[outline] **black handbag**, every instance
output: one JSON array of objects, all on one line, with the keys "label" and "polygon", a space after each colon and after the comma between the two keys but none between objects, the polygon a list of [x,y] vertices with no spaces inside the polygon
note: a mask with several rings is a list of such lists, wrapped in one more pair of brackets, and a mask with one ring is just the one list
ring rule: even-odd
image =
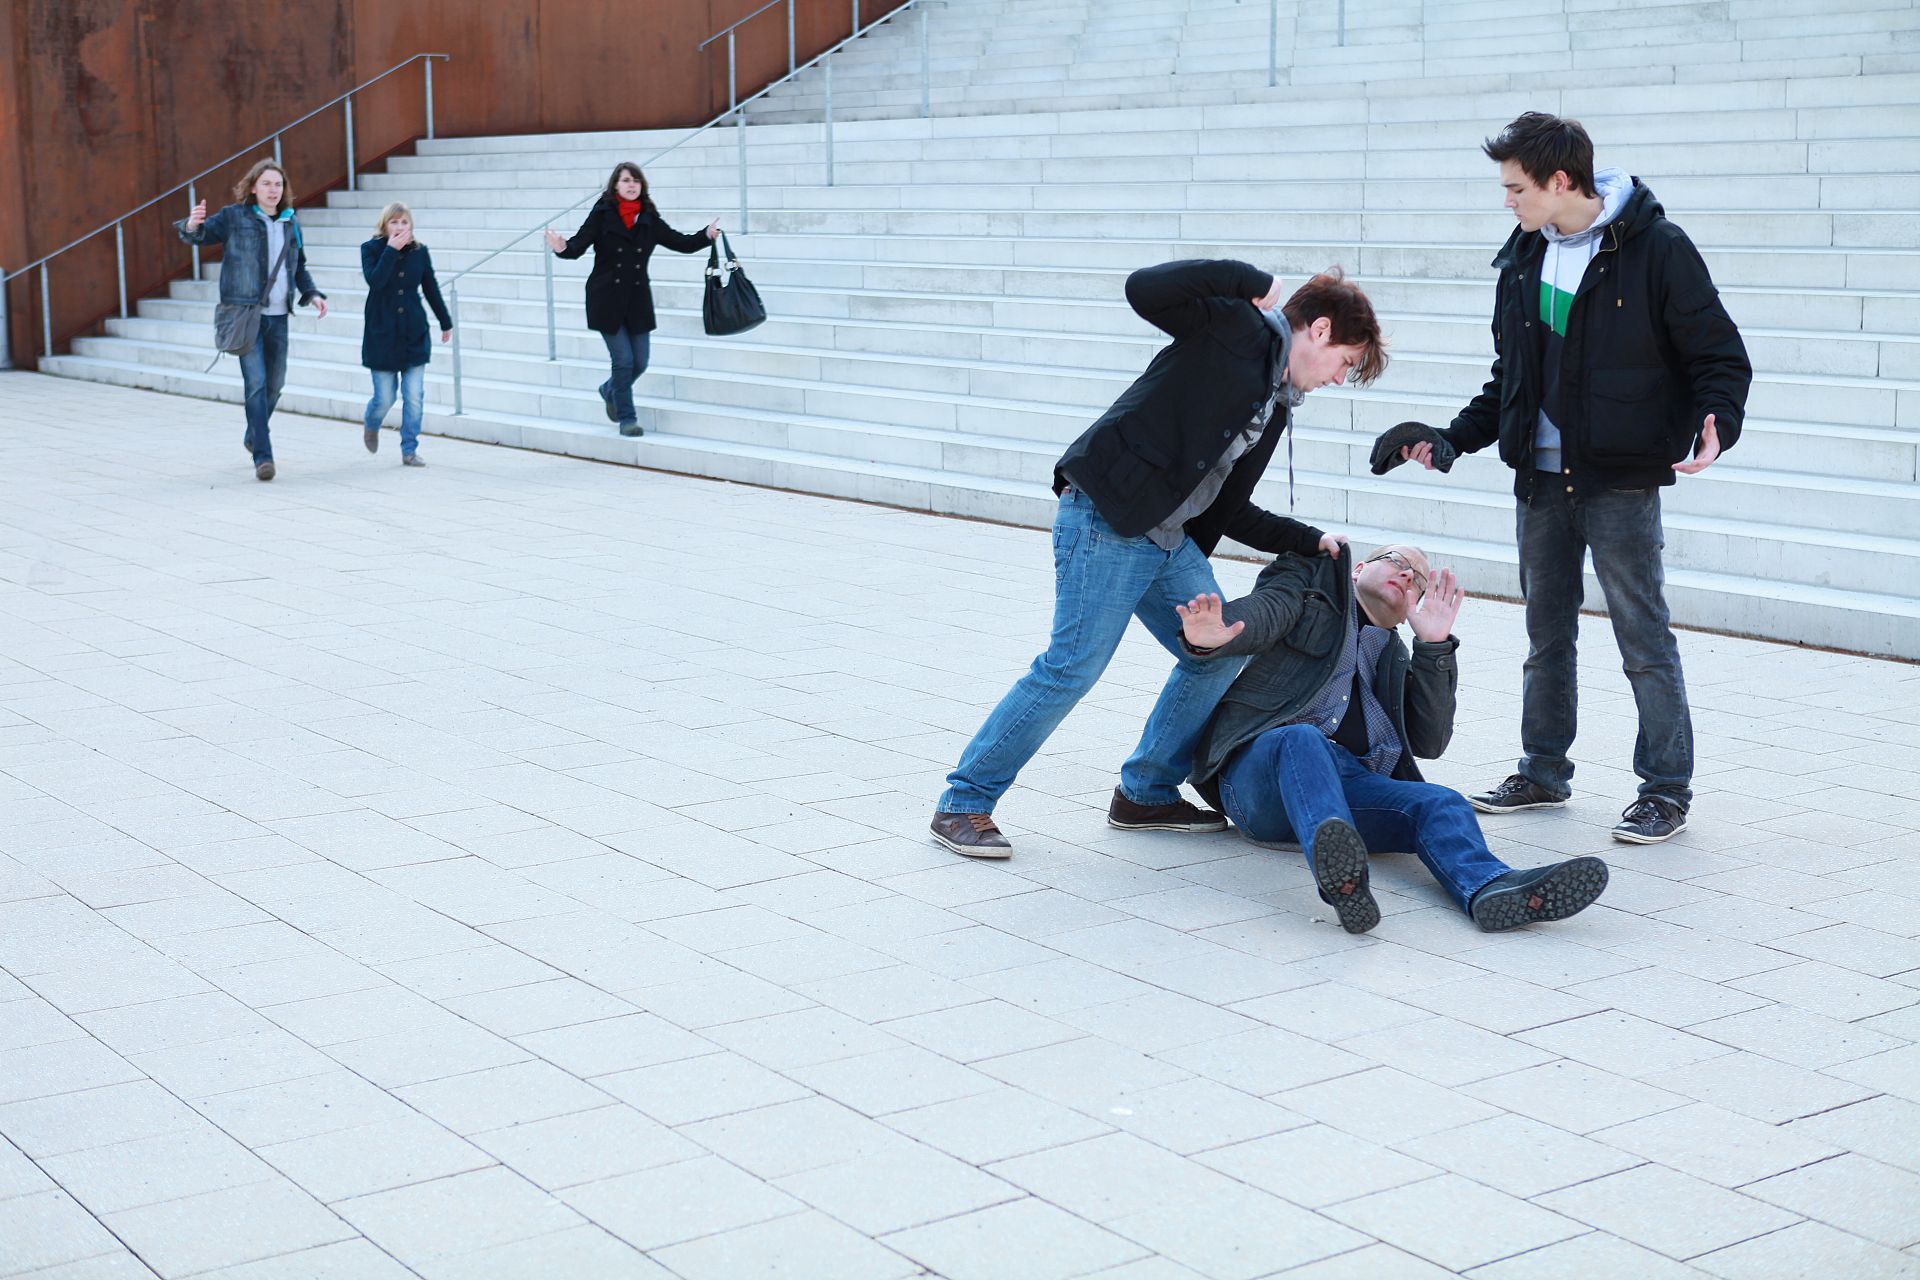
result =
[{"label": "black handbag", "polygon": [[765,321],[767,313],[756,288],[745,274],[722,231],[710,248],[703,302],[703,324],[707,335],[721,336],[744,333]]},{"label": "black handbag", "polygon": [[215,344],[218,352],[243,357],[251,352],[256,344],[261,318],[274,281],[284,264],[293,242],[294,233],[290,226],[283,240],[282,248],[266,278],[260,298],[254,303],[217,303],[214,316]]}]

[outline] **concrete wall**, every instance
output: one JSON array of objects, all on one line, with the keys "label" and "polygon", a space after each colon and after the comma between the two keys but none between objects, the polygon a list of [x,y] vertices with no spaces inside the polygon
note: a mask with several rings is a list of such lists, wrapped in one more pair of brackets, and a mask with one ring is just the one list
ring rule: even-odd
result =
[{"label": "concrete wall", "polygon": [[[434,66],[436,131],[443,136],[655,127],[699,123],[727,107],[725,41],[698,53],[700,40],[757,8],[765,0],[420,0],[403,6],[366,0],[305,0],[299,5],[265,6],[228,0],[185,5],[163,0],[14,0],[0,26],[0,266],[10,271],[63,245],[416,52],[447,52],[452,61]],[[114,241],[110,232],[52,263],[50,280],[56,345],[117,309]],[[355,146],[360,163],[409,144],[422,131],[423,77],[418,64],[355,99]],[[308,202],[346,177],[343,111],[336,106],[284,135],[282,149],[297,200]],[[188,268],[188,254],[167,225],[188,210],[184,195],[126,224],[129,295],[147,293]],[[786,72],[786,9],[778,5],[741,30],[737,75],[744,92]],[[804,60],[850,32],[852,0],[794,0],[798,56]],[[7,290],[14,363],[29,368],[40,349],[40,296],[35,278],[22,278]],[[205,180],[210,205],[226,202],[231,185],[264,147]],[[862,23],[894,9],[902,0],[863,0]]]}]

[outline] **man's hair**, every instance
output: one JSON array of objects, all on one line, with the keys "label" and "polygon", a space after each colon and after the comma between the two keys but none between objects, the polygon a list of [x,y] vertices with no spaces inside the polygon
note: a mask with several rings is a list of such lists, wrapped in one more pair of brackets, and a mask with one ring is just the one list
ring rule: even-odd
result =
[{"label": "man's hair", "polygon": [[1337,266],[1313,277],[1294,292],[1281,308],[1291,328],[1297,331],[1307,328],[1317,319],[1324,317],[1331,322],[1330,343],[1341,346],[1362,346],[1362,357],[1348,378],[1353,385],[1369,385],[1384,372],[1389,359],[1384,338],[1369,299],[1359,287],[1345,278],[1342,269]]},{"label": "man's hair", "polygon": [[1483,141],[1483,152],[1498,164],[1513,159],[1536,186],[1546,187],[1555,172],[1565,172],[1573,187],[1587,197],[1595,196],[1593,144],[1580,122],[1540,112],[1528,112],[1513,120],[1497,137]]}]

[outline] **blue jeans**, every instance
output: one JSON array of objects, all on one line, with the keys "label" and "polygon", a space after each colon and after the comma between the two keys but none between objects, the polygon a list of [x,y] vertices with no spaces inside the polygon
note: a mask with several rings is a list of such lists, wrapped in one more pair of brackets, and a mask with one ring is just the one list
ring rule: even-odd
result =
[{"label": "blue jeans", "polygon": [[623,329],[601,333],[608,349],[611,365],[610,377],[599,389],[602,397],[611,401],[618,421],[621,425],[635,424],[637,418],[632,396],[632,387],[648,366],[650,357],[650,333]]},{"label": "blue jeans", "polygon": [[252,350],[239,358],[242,376],[246,426],[243,444],[251,451],[256,465],[273,459],[268,420],[276,406],[285,382],[289,316],[261,315],[257,339]]},{"label": "blue jeans", "polygon": [[1539,474],[1532,501],[1517,504],[1517,526],[1520,578],[1530,650],[1524,666],[1520,774],[1558,796],[1569,795],[1574,766],[1567,755],[1576,735],[1578,681],[1576,659],[1578,615],[1583,599],[1582,565],[1590,548],[1639,717],[1633,761],[1641,795],[1661,795],[1688,806],[1692,798],[1693,734],[1683,674],[1663,592],[1663,532],[1658,488],[1604,491],[1584,498],[1571,494],[1547,472]]},{"label": "blue jeans", "polygon": [[1370,851],[1413,851],[1464,912],[1479,889],[1511,868],[1489,851],[1470,804],[1457,791],[1431,783],[1399,780],[1374,773],[1316,727],[1302,724],[1269,729],[1232,755],[1219,781],[1225,812],[1242,831],[1258,840],[1302,842],[1311,866],[1311,850],[1305,848],[1322,822],[1337,816],[1356,828]]},{"label": "blue jeans", "polygon": [[416,450],[423,418],[425,363],[398,373],[387,370],[370,370],[373,393],[365,412],[364,423],[366,431],[378,431],[395,399],[397,385],[402,404],[400,442],[403,455],[410,457]]},{"label": "blue jeans", "polygon": [[1164,805],[1180,799],[1179,784],[1190,771],[1199,732],[1244,662],[1236,659],[1205,661],[1184,655],[1175,605],[1219,588],[1205,556],[1189,538],[1169,553],[1145,537],[1118,536],[1085,495],[1070,489],[1061,497],[1053,528],[1056,600],[1050,645],[999,703],[965,750],[937,807],[944,812],[989,813],[1022,768],[1106,669],[1133,616],[1178,659],[1148,719],[1139,744],[1121,770],[1121,791],[1137,804]]}]

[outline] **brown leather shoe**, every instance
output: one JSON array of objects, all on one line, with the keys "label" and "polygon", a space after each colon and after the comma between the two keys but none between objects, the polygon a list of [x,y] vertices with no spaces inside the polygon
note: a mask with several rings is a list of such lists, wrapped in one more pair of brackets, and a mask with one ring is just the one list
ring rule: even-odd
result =
[{"label": "brown leather shoe", "polygon": [[1194,805],[1183,798],[1171,804],[1155,806],[1137,804],[1129,799],[1120,788],[1115,787],[1107,819],[1109,826],[1124,830],[1158,830],[1192,832],[1219,832],[1227,830],[1228,822],[1223,814]]},{"label": "brown leather shoe", "polygon": [[270,459],[259,463],[255,467],[256,478],[261,481],[270,481],[275,478],[276,471],[274,462]]},{"label": "brown leather shoe", "polygon": [[934,838],[953,852],[968,857],[1004,860],[1012,855],[1011,845],[988,814],[936,811],[930,829]]}]

